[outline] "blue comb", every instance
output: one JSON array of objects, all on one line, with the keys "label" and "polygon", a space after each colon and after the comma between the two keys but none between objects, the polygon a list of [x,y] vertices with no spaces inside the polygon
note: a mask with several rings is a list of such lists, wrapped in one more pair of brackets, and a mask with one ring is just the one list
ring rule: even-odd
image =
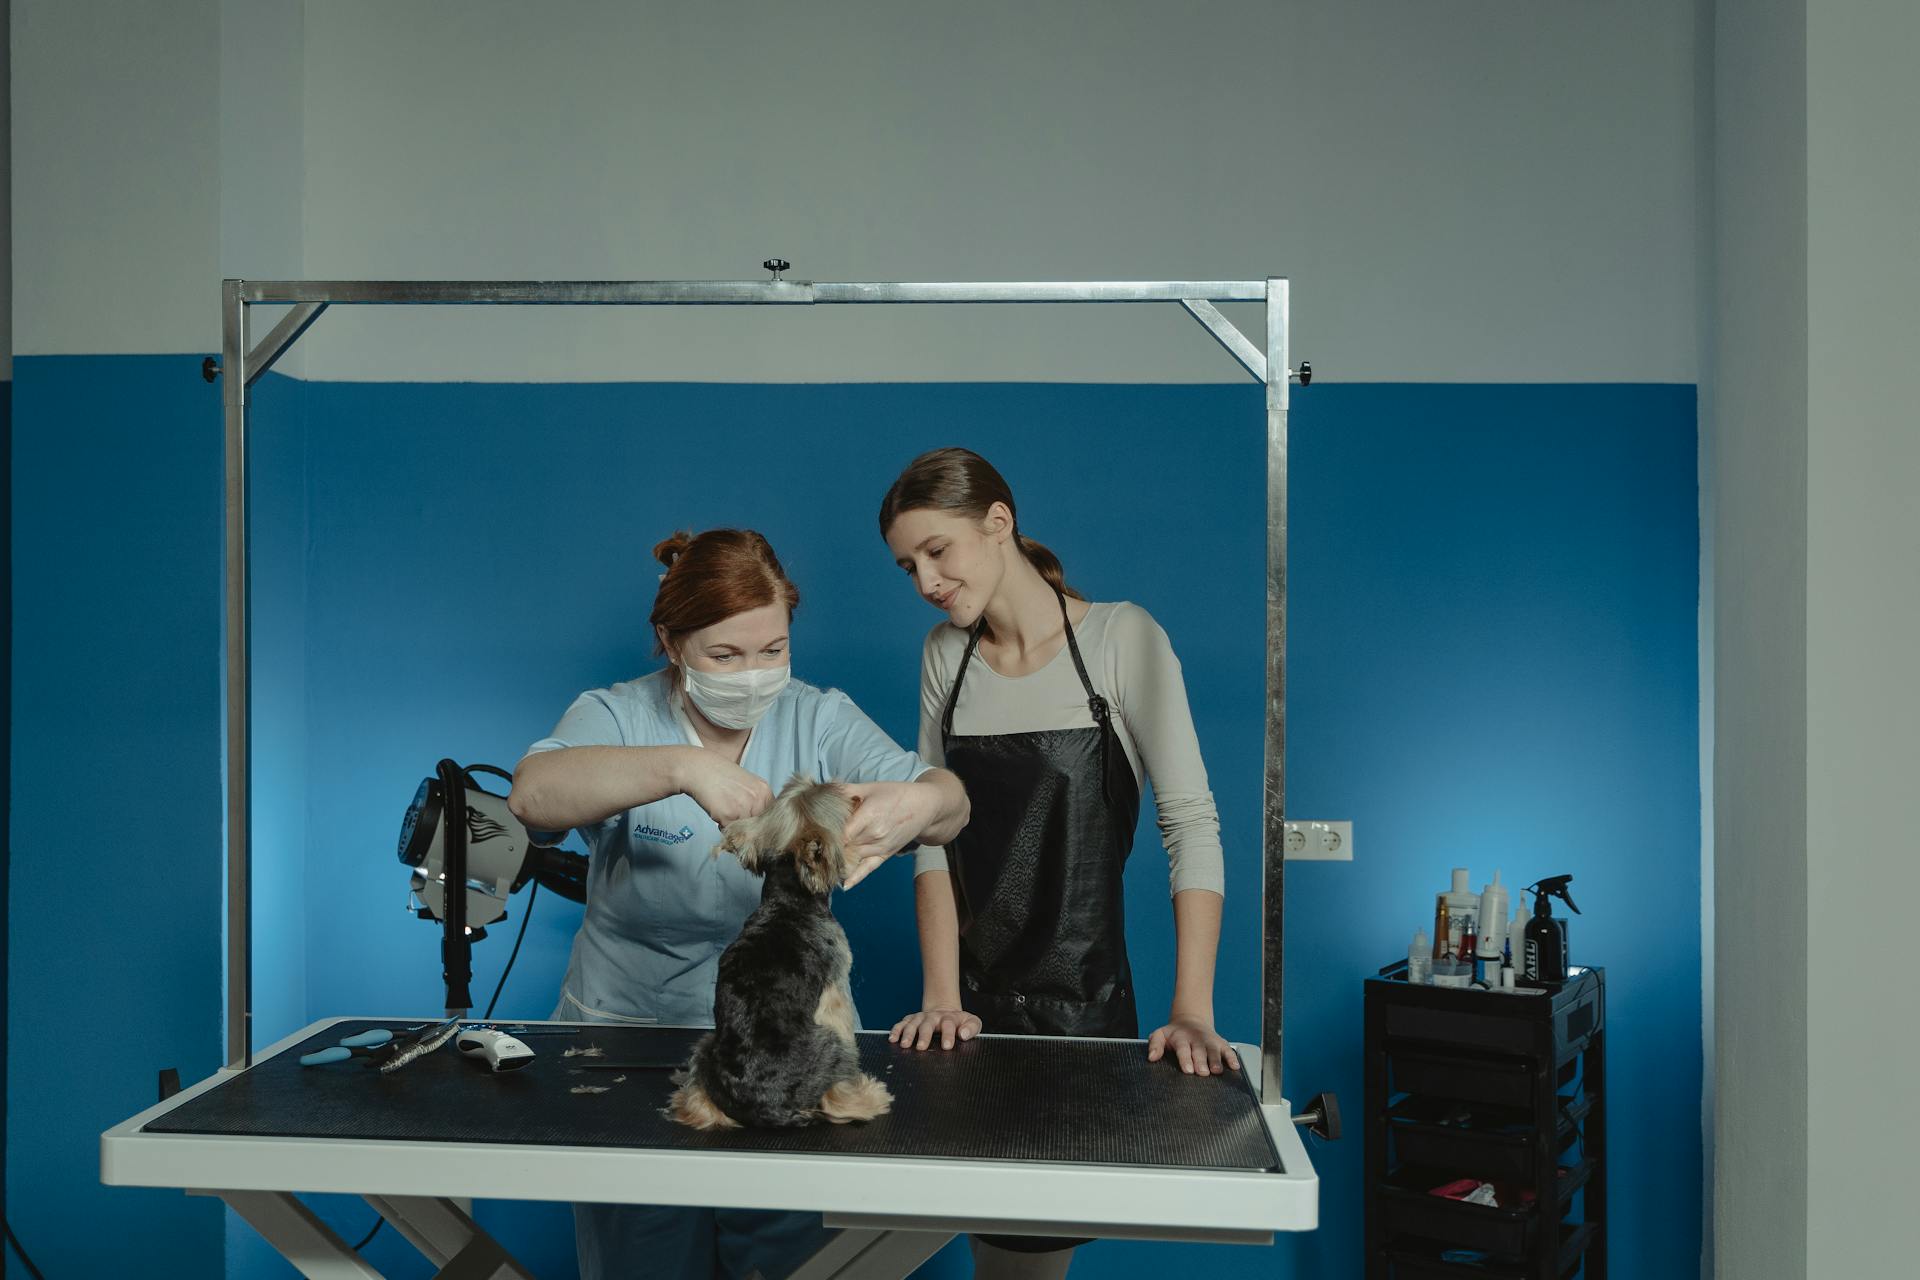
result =
[{"label": "blue comb", "polygon": [[348,1060],[355,1056],[378,1056],[371,1051],[392,1042],[393,1034],[387,1029],[373,1029],[344,1038],[336,1044],[301,1056],[298,1062],[304,1067],[318,1066]]}]

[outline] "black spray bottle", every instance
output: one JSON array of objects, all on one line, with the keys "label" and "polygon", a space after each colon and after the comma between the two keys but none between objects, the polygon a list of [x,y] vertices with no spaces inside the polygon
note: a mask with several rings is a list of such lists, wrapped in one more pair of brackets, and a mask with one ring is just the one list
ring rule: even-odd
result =
[{"label": "black spray bottle", "polygon": [[1569,874],[1543,879],[1528,888],[1536,894],[1532,918],[1526,927],[1524,937],[1524,963],[1518,981],[1521,986],[1542,987],[1559,984],[1567,978],[1569,958],[1567,920],[1552,918],[1550,899],[1559,896],[1573,912],[1580,913],[1573,901],[1567,887],[1573,877]]}]

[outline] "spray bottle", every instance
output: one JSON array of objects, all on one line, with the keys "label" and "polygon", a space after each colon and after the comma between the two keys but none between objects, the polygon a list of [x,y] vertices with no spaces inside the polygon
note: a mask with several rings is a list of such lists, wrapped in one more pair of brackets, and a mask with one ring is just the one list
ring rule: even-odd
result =
[{"label": "spray bottle", "polygon": [[1550,899],[1559,896],[1573,912],[1580,913],[1567,888],[1573,876],[1568,874],[1544,879],[1529,887],[1535,894],[1533,917],[1525,929],[1526,946],[1523,985],[1541,987],[1560,984],[1567,976],[1569,955],[1567,921],[1552,917]]}]

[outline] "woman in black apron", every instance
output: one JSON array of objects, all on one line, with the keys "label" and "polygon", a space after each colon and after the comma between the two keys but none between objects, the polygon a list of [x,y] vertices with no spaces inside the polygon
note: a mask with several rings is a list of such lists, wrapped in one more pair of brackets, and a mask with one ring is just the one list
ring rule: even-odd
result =
[{"label": "woman in black apron", "polygon": [[[1147,1042],[1150,1061],[1170,1057],[1191,1074],[1238,1070],[1238,1059],[1212,1026],[1211,987],[1221,905],[1217,826],[1177,666],[1163,631],[1137,606],[1089,604],[1066,586],[1057,558],[1018,532],[1011,492],[996,470],[970,451],[945,448],[915,459],[890,489],[879,514],[882,534],[921,594],[949,617],[929,638],[923,675],[921,748],[964,780],[972,806],[967,829],[920,865],[915,887],[925,969],[923,1009],[895,1026],[892,1039],[907,1046],[949,1048],[979,1032],[1138,1039],[1140,1031],[1124,933],[1122,875],[1139,816],[1141,787],[1116,720],[1125,724],[1144,767],[1151,758],[1181,766],[1179,780],[1199,790],[1162,794],[1162,776],[1153,776],[1163,819],[1175,794],[1195,839],[1168,843],[1175,856],[1175,911],[1180,947],[1174,1011]],[[1077,1240],[988,1236],[975,1242],[976,1275],[1062,1275]],[[1097,644],[1101,671],[1141,672],[1137,686],[1156,694],[1127,707],[1091,676],[1084,644]],[[1211,861],[1182,870],[1176,843],[1206,845]],[[969,708],[968,732],[953,727],[964,697]],[[1179,891],[1183,875],[1200,891]]]}]

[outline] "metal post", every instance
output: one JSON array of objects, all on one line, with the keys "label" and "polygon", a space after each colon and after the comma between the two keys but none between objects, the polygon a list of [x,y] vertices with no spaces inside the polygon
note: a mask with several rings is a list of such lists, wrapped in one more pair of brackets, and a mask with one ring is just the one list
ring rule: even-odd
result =
[{"label": "metal post", "polygon": [[227,1061],[233,1067],[251,1066],[250,737],[248,514],[248,353],[246,308],[241,296],[242,280],[227,280],[223,287],[222,379],[225,431],[225,699],[227,954]]},{"label": "metal post", "polygon": [[1287,279],[1269,278],[1266,299],[1267,527],[1266,669],[1267,728],[1265,746],[1262,925],[1261,1100],[1275,1104],[1282,1098],[1283,922],[1285,850],[1285,667],[1289,368],[1288,359],[1289,292]]}]

